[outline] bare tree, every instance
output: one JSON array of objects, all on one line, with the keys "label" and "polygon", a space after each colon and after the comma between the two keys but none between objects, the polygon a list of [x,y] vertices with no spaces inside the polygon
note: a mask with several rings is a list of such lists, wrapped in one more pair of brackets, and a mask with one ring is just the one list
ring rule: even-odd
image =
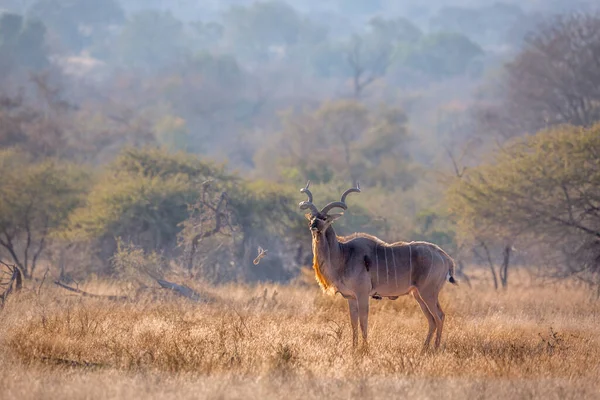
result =
[{"label": "bare tree", "polygon": [[[497,235],[491,231],[475,229],[472,225],[466,231],[459,229],[458,234],[469,239],[461,245],[471,249],[474,255],[482,262],[488,265],[494,286],[496,290],[501,286],[505,290],[508,286],[508,275],[512,245],[510,239]],[[451,161],[454,174],[457,179],[461,179],[469,169],[463,164],[463,159],[468,155],[469,143],[463,146],[460,156],[457,157],[450,146],[445,146],[446,152]],[[498,272],[493,260],[492,251],[499,246],[494,246],[490,249],[491,245],[502,243],[502,263]],[[476,247],[481,247],[486,255],[481,255]]]},{"label": "bare tree", "polygon": [[376,80],[384,76],[392,60],[392,48],[390,44],[379,41],[369,40],[365,37],[354,35],[349,44],[346,58],[349,66],[353,84],[353,94],[354,98],[359,99],[362,95],[365,89]]},{"label": "bare tree", "polygon": [[543,24],[526,39],[524,48],[507,67],[503,78],[497,88],[499,92],[489,93],[493,99],[475,110],[481,132],[493,132],[503,138],[519,135],[527,132],[532,133],[549,126],[565,123],[581,126],[589,126],[600,119],[600,14],[573,14],[557,17]]},{"label": "bare tree", "polygon": [[210,190],[211,181],[205,181],[202,186],[202,190],[200,198],[195,204],[189,206],[190,217],[182,223],[183,229],[179,236],[180,243],[186,248],[186,266],[190,274],[193,266],[195,256],[200,242],[205,239],[214,236],[218,234],[229,235],[233,230],[230,220],[230,212],[228,208],[228,197],[226,192],[222,192],[218,194]]},{"label": "bare tree", "polygon": [[8,297],[13,291],[17,291],[21,290],[22,286],[23,276],[21,271],[18,267],[14,265],[10,265],[0,260],[0,309],[2,308],[5,302]]}]

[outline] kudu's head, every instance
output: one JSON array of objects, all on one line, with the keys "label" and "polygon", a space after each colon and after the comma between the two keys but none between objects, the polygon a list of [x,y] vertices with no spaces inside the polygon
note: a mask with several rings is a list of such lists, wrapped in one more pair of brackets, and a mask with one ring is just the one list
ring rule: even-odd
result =
[{"label": "kudu's head", "polygon": [[343,193],[340,201],[331,202],[324,207],[319,211],[317,207],[313,204],[313,196],[309,189],[310,181],[308,181],[306,186],[299,191],[307,195],[308,199],[298,204],[301,210],[309,209],[311,211],[305,215],[309,222],[309,227],[314,238],[316,239],[327,230],[332,223],[342,215],[342,213],[334,214],[328,213],[335,208],[340,208],[346,211],[347,207],[345,202],[346,196],[350,193],[355,192],[360,193],[361,191],[357,182],[356,188],[350,188]]}]

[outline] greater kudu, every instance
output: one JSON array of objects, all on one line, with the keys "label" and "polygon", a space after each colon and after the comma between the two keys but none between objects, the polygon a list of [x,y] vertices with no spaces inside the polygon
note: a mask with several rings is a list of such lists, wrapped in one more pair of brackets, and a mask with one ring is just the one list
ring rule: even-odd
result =
[{"label": "greater kudu", "polygon": [[353,333],[353,346],[358,343],[358,326],[359,320],[364,341],[367,341],[369,302],[370,297],[380,300],[384,297],[394,300],[403,295],[412,294],[421,308],[428,321],[429,329],[423,348],[428,348],[433,334],[436,330],[435,348],[439,347],[445,315],[438,301],[438,296],[446,280],[454,284],[454,261],[446,252],[436,245],[428,242],[398,242],[390,244],[368,234],[358,233],[345,237],[337,236],[331,224],[343,214],[329,214],[333,208],[347,209],[346,196],[353,192],[360,192],[359,185],[344,192],[340,201],[329,203],[320,212],[313,202],[313,196],[309,189],[310,180],[302,190],[309,198],[299,204],[301,210],[309,209],[311,214],[306,214],[312,236],[313,264],[317,281],[326,293],[334,294],[339,292],[348,300],[350,316]]}]

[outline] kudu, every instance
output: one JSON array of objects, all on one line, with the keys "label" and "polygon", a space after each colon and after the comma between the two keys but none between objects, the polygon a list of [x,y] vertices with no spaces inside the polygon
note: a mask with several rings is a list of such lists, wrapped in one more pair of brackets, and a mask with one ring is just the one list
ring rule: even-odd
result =
[{"label": "kudu", "polygon": [[446,252],[436,245],[428,242],[398,242],[390,244],[368,234],[358,233],[345,237],[337,236],[331,224],[343,214],[329,214],[333,208],[347,209],[346,198],[349,193],[361,192],[359,185],[344,192],[340,201],[332,202],[319,211],[313,203],[313,196],[309,189],[310,181],[300,191],[308,196],[308,200],[298,204],[301,210],[310,210],[310,214],[306,214],[312,236],[313,266],[317,280],[324,292],[331,294],[340,293],[348,300],[354,347],[358,342],[358,326],[359,320],[364,341],[367,342],[369,302],[370,297],[380,300],[384,297],[394,300],[403,295],[412,294],[426,317],[429,325],[429,330],[423,346],[424,351],[429,347],[433,334],[437,329],[435,347],[439,348],[445,315],[438,301],[438,296],[447,278],[452,284],[457,284],[454,278],[454,261]]}]

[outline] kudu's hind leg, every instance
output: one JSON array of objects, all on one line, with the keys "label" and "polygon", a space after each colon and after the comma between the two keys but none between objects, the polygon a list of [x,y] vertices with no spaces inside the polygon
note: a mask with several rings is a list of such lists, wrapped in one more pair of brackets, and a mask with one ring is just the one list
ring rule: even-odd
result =
[{"label": "kudu's hind leg", "polygon": [[359,314],[358,301],[353,298],[348,299],[350,317],[352,329],[352,341],[354,347],[358,344],[358,332]]},{"label": "kudu's hind leg", "polygon": [[434,332],[436,328],[435,320],[433,316],[429,310],[427,306],[421,297],[416,287],[412,292],[413,296],[418,303],[427,319],[429,327],[429,330],[427,336],[423,345],[423,352],[428,348],[432,338]]},{"label": "kudu's hind leg", "polygon": [[439,307],[438,308],[439,303],[437,297],[437,293],[429,295],[421,295],[421,298],[425,303],[430,313],[434,319],[436,327],[436,334],[435,347],[436,349],[440,346],[442,332],[443,328],[443,322],[445,315]]},{"label": "kudu's hind leg", "polygon": [[436,301],[436,303],[438,314],[440,321],[440,323],[436,333],[436,340],[435,344],[436,348],[440,346],[441,338],[443,327],[445,316],[445,314],[442,309],[439,303],[439,301]]}]

